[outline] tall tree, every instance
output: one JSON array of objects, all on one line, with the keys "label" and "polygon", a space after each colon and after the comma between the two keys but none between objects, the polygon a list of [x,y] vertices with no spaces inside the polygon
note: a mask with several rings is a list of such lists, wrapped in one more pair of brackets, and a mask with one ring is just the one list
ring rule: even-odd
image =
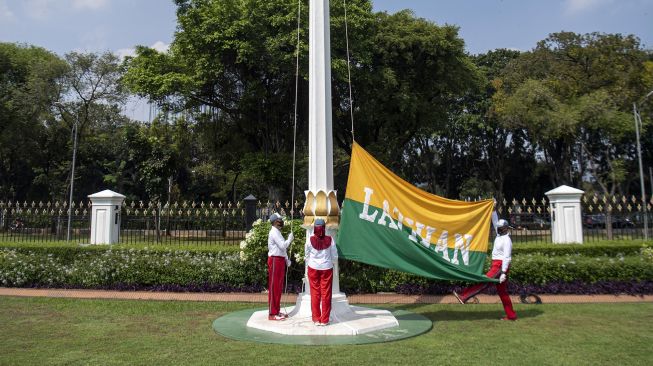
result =
[{"label": "tall tree", "polygon": [[[290,151],[292,146],[297,10],[295,1],[266,1],[258,0],[236,1],[206,1],[176,0],[178,29],[169,52],[164,54],[142,47],[137,48],[138,56],[128,62],[129,68],[124,81],[135,92],[154,100],[169,110],[191,112],[204,136],[204,145],[213,159],[216,171],[233,171],[232,178],[236,180],[241,170],[240,160],[249,153],[261,154],[261,159],[266,159],[273,154]],[[300,119],[300,135],[304,125]],[[302,60],[306,62],[305,51]],[[306,15],[302,21],[306,25]]]},{"label": "tall tree", "polygon": [[[59,102],[55,104],[60,113],[61,119],[67,124],[74,135],[76,134],[81,152],[87,147],[93,150],[93,146],[86,146],[82,143],[91,130],[101,129],[109,125],[116,124],[125,119],[120,116],[121,107],[125,103],[127,95],[120,82],[123,72],[120,61],[117,56],[109,52],[101,54],[72,52],[65,55],[65,59],[69,67],[60,85],[60,91]],[[89,161],[86,154],[79,154],[79,160],[75,176],[88,190],[98,186],[97,174],[87,170],[92,168],[94,161]],[[76,197],[85,197],[86,192],[77,192]]]},{"label": "tall tree", "polygon": [[[385,13],[377,13],[372,31],[368,45],[370,58],[356,65],[360,70],[354,74],[355,100],[362,101],[356,107],[355,124],[361,127],[356,134],[358,140],[389,166],[410,180],[427,184],[428,189],[435,189],[435,170],[439,164],[433,152],[433,136],[445,130],[449,121],[450,105],[466,93],[478,87],[481,78],[478,71],[464,51],[464,42],[459,36],[457,27],[448,25],[440,26],[421,18],[417,18],[409,11],[405,10],[392,15]],[[346,136],[348,121],[338,124],[336,136]],[[410,170],[413,165],[419,165],[421,171]]]},{"label": "tall tree", "polygon": [[[138,47],[138,56],[130,61],[125,81],[132,90],[173,110],[192,110],[205,105],[213,112],[195,111],[193,117],[207,139],[204,143],[212,153],[216,171],[231,171],[232,179],[246,178],[246,164],[284,160],[280,166],[289,166],[293,126],[297,3],[291,0],[275,1],[252,0],[240,1],[207,1],[177,0],[178,31],[168,53],[160,53],[148,48]],[[446,124],[448,103],[476,84],[478,74],[464,51],[464,43],[453,26],[439,26],[405,11],[394,15],[372,12],[371,2],[367,0],[347,1],[347,9],[356,136],[358,141],[410,180],[412,171],[401,171],[409,143],[418,136],[428,136]],[[331,3],[334,127],[336,147],[348,152],[351,145],[351,125],[344,14],[342,4],[335,2]],[[306,78],[307,48],[307,10],[303,11],[301,23],[299,111],[298,120],[299,152],[306,151],[301,141],[305,141],[307,108]],[[336,179],[338,188],[343,190],[347,156],[336,150]],[[269,182],[268,194],[273,194],[273,185],[279,185],[276,172],[263,170],[261,180]]]},{"label": "tall tree", "polygon": [[494,109],[508,128],[526,128],[530,140],[540,151],[549,168],[553,185],[565,184],[580,185],[584,177],[589,174],[598,187],[605,193],[613,193],[623,181],[623,164],[633,158],[631,151],[633,140],[624,137],[632,133],[632,101],[646,89],[644,83],[646,72],[644,65],[647,56],[635,36],[593,33],[584,35],[564,32],[553,34],[539,43],[533,51],[525,53],[507,67],[501,78],[501,88],[494,98]]},{"label": "tall tree", "polygon": [[0,43],[0,198],[18,199],[27,197],[45,198],[52,187],[38,177],[44,172],[53,168],[49,163],[49,154],[56,154],[56,150],[43,150],[42,144],[48,131],[48,126],[56,125],[50,113],[51,106],[58,96],[58,81],[67,70],[67,64],[54,54],[39,47]]}]

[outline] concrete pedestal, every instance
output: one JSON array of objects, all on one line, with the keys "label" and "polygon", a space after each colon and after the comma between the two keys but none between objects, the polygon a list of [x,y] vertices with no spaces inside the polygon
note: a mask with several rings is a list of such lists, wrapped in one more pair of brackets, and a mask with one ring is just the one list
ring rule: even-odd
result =
[{"label": "concrete pedestal", "polygon": [[283,321],[268,321],[268,310],[254,312],[247,323],[247,327],[258,329],[280,334],[293,335],[358,335],[398,326],[399,322],[390,311],[349,305],[345,293],[334,293],[332,299],[332,308],[329,326],[317,326],[312,322],[310,294],[300,293],[295,306],[286,308],[290,317]]}]

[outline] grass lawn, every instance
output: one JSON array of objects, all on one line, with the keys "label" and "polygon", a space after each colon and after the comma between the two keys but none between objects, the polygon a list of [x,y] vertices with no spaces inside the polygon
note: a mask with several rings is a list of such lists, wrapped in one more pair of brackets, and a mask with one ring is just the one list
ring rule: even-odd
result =
[{"label": "grass lawn", "polygon": [[600,365],[604,364],[653,365],[651,346],[653,342],[653,304],[569,304],[515,305],[520,319],[517,323],[496,320],[503,315],[500,305],[423,305],[395,306],[425,315],[434,322],[433,329],[426,334],[405,340],[389,343],[349,346],[286,346],[235,341],[216,335],[211,326],[214,319],[230,311],[263,306],[260,304],[138,301],[0,297],[0,365],[115,364],[129,364],[286,365],[429,365],[448,364],[519,365]]}]

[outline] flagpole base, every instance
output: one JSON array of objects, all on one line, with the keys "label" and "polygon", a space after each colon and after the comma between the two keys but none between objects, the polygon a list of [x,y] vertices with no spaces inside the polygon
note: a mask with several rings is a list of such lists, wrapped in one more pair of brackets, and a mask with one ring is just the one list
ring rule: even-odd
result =
[{"label": "flagpole base", "polygon": [[328,326],[317,326],[312,322],[310,293],[302,293],[298,294],[296,305],[287,309],[289,317],[283,321],[268,321],[268,310],[253,312],[247,323],[247,327],[263,330],[280,334],[291,335],[358,335],[398,326],[399,322],[391,312],[386,310],[368,308],[350,305],[345,294],[341,292],[332,294],[332,309]]}]

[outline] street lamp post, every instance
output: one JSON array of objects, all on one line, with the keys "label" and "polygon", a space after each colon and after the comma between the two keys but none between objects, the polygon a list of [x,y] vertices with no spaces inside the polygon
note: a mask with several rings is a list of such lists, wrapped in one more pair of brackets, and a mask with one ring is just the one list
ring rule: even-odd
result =
[{"label": "street lamp post", "polygon": [[[68,213],[67,232],[66,239],[68,243],[70,241],[71,233],[72,212],[73,210],[72,206],[73,202],[74,184],[75,170],[76,160],[77,140],[79,120],[79,113],[76,113],[75,119],[73,123],[73,148],[72,163],[70,181],[69,203],[68,208]],[[61,111],[65,111],[63,104],[59,102],[55,102],[55,104]]]},{"label": "street lamp post", "polygon": [[[637,107],[637,103],[633,101],[633,111],[635,123],[636,138],[638,159],[639,165],[640,184],[641,192],[641,199],[643,207],[644,225],[644,239],[647,240],[648,238],[648,224],[647,205],[645,193],[644,178],[643,166],[642,159],[640,139],[640,134],[639,129],[642,124],[641,117],[638,112]],[[653,91],[651,91],[642,98],[641,102],[644,102],[649,96],[653,95]]]}]

